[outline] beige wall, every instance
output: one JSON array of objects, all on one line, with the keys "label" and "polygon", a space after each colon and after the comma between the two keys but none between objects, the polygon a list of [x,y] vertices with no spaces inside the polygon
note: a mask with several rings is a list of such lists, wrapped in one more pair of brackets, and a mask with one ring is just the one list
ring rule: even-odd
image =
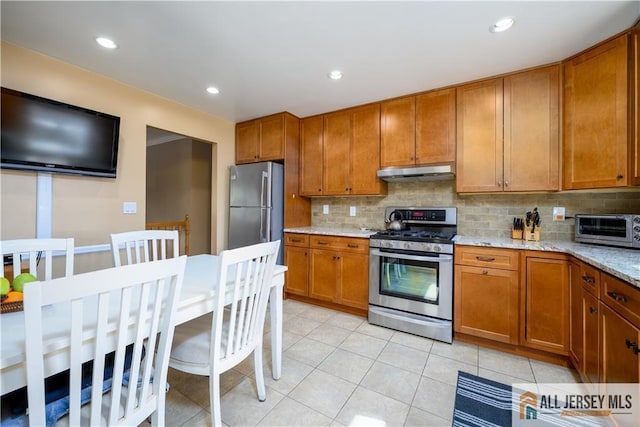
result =
[{"label": "beige wall", "polygon": [[[109,233],[143,228],[145,220],[145,179],[146,127],[150,126],[214,143],[215,173],[213,179],[216,197],[212,201],[214,224],[212,228],[212,251],[217,252],[225,247],[228,198],[228,166],[234,163],[234,123],[221,119],[150,94],[88,71],[20,47],[2,41],[1,62],[1,85],[7,87],[114,115],[121,117],[117,179],[111,179],[57,175],[53,176],[53,217],[52,232],[54,237],[75,237],[77,246],[109,243]],[[30,238],[35,236],[35,173],[0,171],[0,239]],[[76,260],[76,272],[109,265],[110,261],[108,254],[79,255]],[[122,215],[122,203],[126,201],[137,202],[138,210],[136,215]]]},{"label": "beige wall", "polygon": [[[552,222],[552,207],[557,206],[566,207],[566,216],[572,216],[578,213],[640,213],[640,188],[626,190],[591,192],[568,192],[525,194],[485,194],[463,195],[455,193],[455,181],[414,183],[390,183],[388,187],[388,196],[382,197],[314,198],[312,204],[312,222],[313,226],[332,225],[343,225],[372,228],[384,228],[385,208],[389,206],[410,206],[457,207],[459,234],[481,237],[509,237],[513,216],[523,216],[528,211],[537,206],[542,218],[541,238],[547,240],[572,240],[574,223],[572,219],[561,222]],[[330,215],[322,215],[322,204],[328,204],[330,208]],[[349,206],[356,206],[357,217],[349,217]]]}]

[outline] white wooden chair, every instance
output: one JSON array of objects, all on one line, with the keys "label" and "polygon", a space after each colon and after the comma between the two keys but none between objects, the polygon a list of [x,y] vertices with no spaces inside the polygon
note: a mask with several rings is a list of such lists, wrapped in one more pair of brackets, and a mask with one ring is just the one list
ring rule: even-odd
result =
[{"label": "white wooden chair", "polygon": [[[54,344],[65,348],[68,344],[70,379],[68,416],[59,421],[74,425],[138,425],[150,416],[154,425],[164,426],[166,383],[169,355],[175,325],[176,307],[184,275],[186,255],[178,258],[106,269],[53,280],[27,283],[24,289],[24,307],[27,383],[29,410],[29,425],[44,426],[46,418],[44,376],[45,357],[43,349]],[[68,334],[47,340],[43,339],[43,322],[47,321],[47,310],[56,309],[56,322],[62,322]],[[103,381],[105,355],[115,350],[112,380]],[[82,390],[82,364],[88,361],[92,366],[92,385]],[[126,347],[133,343],[133,354],[128,372],[124,371]],[[143,340],[146,354],[142,357]],[[110,391],[103,396],[103,391],[110,387]],[[129,386],[123,386],[123,380],[128,381]],[[82,407],[83,400],[91,402]]]},{"label": "white wooden chair", "polygon": [[[13,258],[10,271],[13,279],[28,267],[27,271],[40,280],[50,280],[54,277],[53,270],[53,259],[54,252],[64,252],[64,276],[69,276],[73,275],[74,263],[74,238],[51,238],[39,239],[35,238],[29,239],[8,240],[0,241],[0,252],[3,257],[11,254]],[[1,277],[5,277],[5,269],[3,269]]]},{"label": "white wooden chair", "polygon": [[114,266],[127,265],[171,258],[175,258],[179,256],[179,233],[175,230],[143,230],[139,231],[135,231],[111,234],[111,244],[114,262]]},{"label": "white wooden chair", "polygon": [[203,316],[181,325],[176,328],[169,366],[175,369],[193,374],[209,376],[211,414],[213,426],[222,426],[220,402],[220,374],[230,369],[242,361],[253,352],[254,356],[255,375],[259,400],[264,401],[266,397],[262,365],[262,347],[263,331],[269,293],[280,242],[276,241],[223,251],[220,256],[220,262],[217,282],[219,286],[213,313]]}]

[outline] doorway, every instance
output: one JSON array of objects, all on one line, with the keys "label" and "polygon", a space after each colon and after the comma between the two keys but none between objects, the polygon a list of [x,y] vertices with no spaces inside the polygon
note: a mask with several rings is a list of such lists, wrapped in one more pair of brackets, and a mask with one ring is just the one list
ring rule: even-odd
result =
[{"label": "doorway", "polygon": [[164,130],[147,126],[146,187],[146,222],[179,221],[184,220],[185,214],[189,214],[191,232],[190,237],[190,255],[212,253],[212,210],[213,144]]}]

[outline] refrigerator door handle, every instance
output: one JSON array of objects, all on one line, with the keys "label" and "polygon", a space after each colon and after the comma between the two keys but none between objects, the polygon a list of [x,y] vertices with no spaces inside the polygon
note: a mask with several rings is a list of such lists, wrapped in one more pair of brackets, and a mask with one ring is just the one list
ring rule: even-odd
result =
[{"label": "refrigerator door handle", "polygon": [[261,182],[260,199],[260,206],[262,207],[266,207],[267,205],[265,201],[265,195],[268,196],[267,192],[268,186],[269,175],[267,171],[263,171],[262,174]]}]

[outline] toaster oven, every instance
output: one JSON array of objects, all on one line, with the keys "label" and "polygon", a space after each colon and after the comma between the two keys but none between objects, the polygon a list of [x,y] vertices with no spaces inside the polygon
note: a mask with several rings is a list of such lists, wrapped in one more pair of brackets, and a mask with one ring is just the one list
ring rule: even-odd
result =
[{"label": "toaster oven", "polygon": [[577,214],[575,217],[575,242],[607,245],[631,248],[640,248],[640,215],[630,214]]}]

